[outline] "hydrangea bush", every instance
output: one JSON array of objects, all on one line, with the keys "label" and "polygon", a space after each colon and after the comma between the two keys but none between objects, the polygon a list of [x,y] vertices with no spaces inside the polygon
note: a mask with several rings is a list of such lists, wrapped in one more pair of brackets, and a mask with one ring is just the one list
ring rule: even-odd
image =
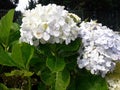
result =
[{"label": "hydrangea bush", "polygon": [[[35,8],[26,10],[24,9],[22,13],[23,14],[22,23],[21,25],[12,22],[13,17],[14,13],[14,10],[10,10],[0,21],[0,36],[0,61],[1,67],[8,68],[9,66],[10,70],[6,72],[1,69],[2,74],[1,77],[3,79],[3,83],[0,82],[0,89],[9,90],[9,88],[17,88],[21,90],[75,90],[100,90],[98,89],[104,90],[108,90],[108,88],[112,90],[111,78],[106,78],[109,73],[114,71],[116,65],[119,61],[120,57],[120,36],[118,32],[115,32],[109,28],[101,24],[91,20],[90,22],[81,21],[81,18],[75,14],[68,11],[64,9],[64,6],[60,6],[55,4],[49,4],[45,6],[38,4]],[[14,87],[11,84],[11,87],[8,81],[14,78],[19,79],[18,83],[14,81]],[[7,78],[11,78],[9,79],[7,80]],[[114,89],[115,90],[116,86]]]}]

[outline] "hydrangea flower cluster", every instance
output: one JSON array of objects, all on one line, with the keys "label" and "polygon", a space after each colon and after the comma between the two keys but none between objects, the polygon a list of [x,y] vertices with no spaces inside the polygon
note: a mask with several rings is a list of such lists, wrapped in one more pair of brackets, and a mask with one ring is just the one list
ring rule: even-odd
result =
[{"label": "hydrangea flower cluster", "polygon": [[116,61],[120,60],[120,38],[119,34],[114,32],[110,29],[105,26],[101,26],[103,25],[99,23],[96,23],[96,21],[91,21],[89,22],[82,22],[80,25],[80,37],[82,38],[82,42],[84,47],[84,52],[82,53],[83,57],[81,59],[81,56],[78,57],[78,61],[77,61],[79,68],[84,68],[84,67],[88,70],[90,70],[92,74],[101,74],[103,78],[105,76],[107,72],[112,71],[113,71],[116,64],[115,65],[115,61]]},{"label": "hydrangea flower cluster", "polygon": [[23,14],[24,16],[22,20],[23,23],[22,23],[20,31],[21,33],[20,41],[22,42],[26,42],[32,45],[36,45],[35,46],[39,45],[39,43],[44,43],[42,44],[49,43],[61,43],[66,42],[64,43],[69,44],[71,41],[76,39],[78,35],[80,29],[77,25],[77,21],[78,21],[82,20],[76,15],[72,13],[69,13],[66,9],[65,11],[63,6],[59,6],[55,4],[48,4],[47,6],[43,6],[40,4],[38,4],[35,9],[30,10],[26,10],[24,14]]},{"label": "hydrangea flower cluster", "polygon": [[[21,11],[23,13],[26,9],[27,8],[29,7],[29,2],[31,2],[31,0],[19,0],[19,1],[16,8],[14,9],[17,11]],[[32,0],[33,3],[37,3],[39,1],[37,0]],[[12,4],[15,4],[15,0],[10,0],[14,3]]]}]

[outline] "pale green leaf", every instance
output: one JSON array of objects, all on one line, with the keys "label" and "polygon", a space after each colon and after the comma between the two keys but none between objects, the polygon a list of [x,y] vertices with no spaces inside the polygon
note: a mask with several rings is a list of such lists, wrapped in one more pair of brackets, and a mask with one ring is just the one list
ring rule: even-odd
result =
[{"label": "pale green leaf", "polygon": [[68,71],[65,70],[61,72],[57,72],[56,75],[55,89],[56,90],[66,90],[70,82],[70,76]]},{"label": "pale green leaf", "polygon": [[49,56],[47,59],[46,63],[49,69],[53,72],[58,72],[63,70],[65,66],[65,63],[64,58],[61,57]]},{"label": "pale green leaf", "polygon": [[9,73],[5,73],[6,76],[20,76],[29,77],[33,75],[35,73],[24,70],[14,70]]}]

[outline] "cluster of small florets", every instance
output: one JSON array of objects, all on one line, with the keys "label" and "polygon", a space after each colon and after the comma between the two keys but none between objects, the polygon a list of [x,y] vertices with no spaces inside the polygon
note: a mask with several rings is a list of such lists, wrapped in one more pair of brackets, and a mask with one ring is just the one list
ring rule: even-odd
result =
[{"label": "cluster of small florets", "polygon": [[120,90],[120,79],[118,78],[119,79],[107,78],[107,81],[109,90]]},{"label": "cluster of small florets", "polygon": [[[38,0],[18,0],[18,1],[17,5],[15,2],[15,0],[11,0],[12,3],[13,1],[13,4],[16,4],[17,8],[16,6],[15,10],[17,11],[21,11],[22,13],[28,8],[30,3],[36,4],[37,2],[38,4]],[[32,2],[31,3],[31,1],[32,1]]]},{"label": "cluster of small florets", "polygon": [[113,71],[115,66],[115,61],[119,60],[120,58],[120,38],[119,34],[118,34],[114,32],[110,29],[105,26],[101,26],[103,25],[99,23],[96,23],[96,21],[92,21],[90,22],[82,22],[80,25],[80,37],[82,38],[82,42],[84,47],[83,57],[78,57],[78,64],[79,68],[84,68],[84,67],[88,70],[90,70],[92,74],[100,74],[104,77],[106,73],[110,72],[108,71]]},{"label": "cluster of small florets", "polygon": [[77,15],[70,13],[69,14],[67,10],[64,10],[64,8],[65,7],[54,4],[48,4],[47,6],[43,6],[40,4],[38,4],[35,9],[29,10],[25,10],[27,11],[23,14],[24,16],[22,20],[22,23],[20,31],[21,33],[20,41],[29,43],[29,44],[37,46],[40,43],[44,43],[42,44],[49,43],[61,43],[66,42],[64,43],[68,44],[72,41],[73,41],[77,38],[78,34],[78,33],[80,29],[77,25],[77,22],[75,21],[80,21],[80,19]]}]

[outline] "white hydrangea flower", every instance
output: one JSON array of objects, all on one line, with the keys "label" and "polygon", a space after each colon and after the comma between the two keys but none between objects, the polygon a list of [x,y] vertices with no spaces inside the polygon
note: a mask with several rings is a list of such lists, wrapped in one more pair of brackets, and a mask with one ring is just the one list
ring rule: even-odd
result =
[{"label": "white hydrangea flower", "polygon": [[[21,34],[20,41],[22,42],[26,42],[32,45],[34,45],[34,40],[35,38],[38,42],[37,45],[40,41],[40,43],[61,43],[66,42],[64,43],[68,44],[72,41],[76,39],[78,35],[78,33],[80,29],[77,25],[77,21],[76,23],[75,20],[80,22],[80,19],[77,15],[70,13],[66,10],[65,11],[63,6],[59,6],[55,4],[48,4],[47,6],[43,6],[40,4],[38,4],[35,9],[30,10],[26,10],[24,14],[24,16],[22,20],[21,31],[20,29]],[[26,33],[26,32],[30,32],[31,33]],[[25,38],[29,38],[29,42],[28,39]],[[71,16],[72,14],[72,18]],[[28,35],[29,34],[31,35]],[[31,37],[28,37],[29,36]],[[28,41],[25,41],[26,40]]]},{"label": "white hydrangea flower", "polygon": [[10,0],[10,3],[11,1],[14,5],[15,4],[15,0]]},{"label": "white hydrangea flower", "polygon": [[109,90],[120,90],[120,79],[118,78],[119,79],[107,78],[107,81]]},{"label": "white hydrangea flower", "polygon": [[[31,0],[20,0],[19,1],[16,8],[14,9],[17,11],[21,11],[23,13],[26,9],[27,8],[29,7],[29,2],[31,2]],[[32,3],[37,3],[39,1],[37,0],[32,0],[34,2]],[[10,0],[12,1],[14,0]]]},{"label": "white hydrangea flower", "polygon": [[99,23],[96,23],[96,21],[92,21],[90,22],[82,22],[80,25],[80,36],[82,39],[83,45],[85,49],[85,50],[83,54],[83,59],[80,58],[82,57],[78,57],[78,65],[80,68],[84,68],[84,67],[89,70],[90,70],[92,74],[100,74],[104,77],[106,73],[113,70],[115,66],[115,62],[114,61],[120,60],[120,35],[114,32],[110,29],[105,26],[101,26],[103,25]]}]

